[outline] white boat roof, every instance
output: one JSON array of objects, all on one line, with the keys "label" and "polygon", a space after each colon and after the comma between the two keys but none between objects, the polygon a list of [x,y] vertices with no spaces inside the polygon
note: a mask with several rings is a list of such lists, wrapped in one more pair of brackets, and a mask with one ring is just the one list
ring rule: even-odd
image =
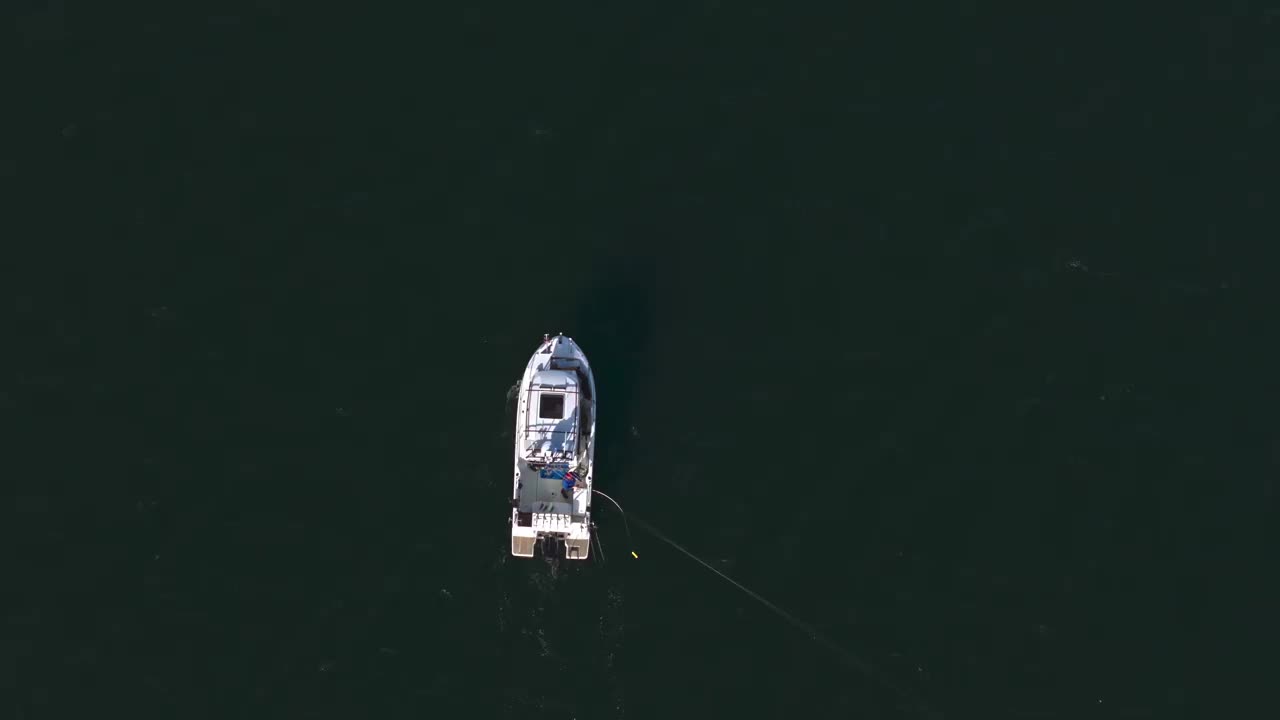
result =
[{"label": "white boat roof", "polygon": [[531,378],[530,389],[557,389],[564,392],[577,394],[579,381],[575,373],[562,370],[541,370],[534,373]]},{"label": "white boat roof", "polygon": [[574,458],[577,452],[579,419],[578,400],[578,379],[575,373],[557,370],[542,370],[534,373],[530,379],[529,394],[522,447],[524,456],[529,459],[562,460]]}]

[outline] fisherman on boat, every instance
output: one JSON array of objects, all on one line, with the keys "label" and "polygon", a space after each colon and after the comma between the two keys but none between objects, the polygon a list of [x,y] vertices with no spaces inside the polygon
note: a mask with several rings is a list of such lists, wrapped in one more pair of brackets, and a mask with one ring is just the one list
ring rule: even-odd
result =
[{"label": "fisherman on boat", "polygon": [[571,470],[566,472],[562,481],[562,486],[561,495],[567,500],[572,500],[572,491],[577,485],[577,474]]}]

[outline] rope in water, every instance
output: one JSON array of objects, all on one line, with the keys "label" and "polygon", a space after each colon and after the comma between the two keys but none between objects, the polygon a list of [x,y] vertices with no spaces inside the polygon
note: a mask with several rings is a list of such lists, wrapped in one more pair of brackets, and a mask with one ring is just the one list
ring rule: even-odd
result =
[{"label": "rope in water", "polygon": [[[631,535],[627,518],[627,514],[621,507],[619,503],[611,497],[601,491],[591,488],[593,492],[603,497],[613,504],[619,511],[623,519],[629,545],[634,546]],[[634,550],[630,551],[634,558],[638,559],[638,555]]]},{"label": "rope in water", "polygon": [[[930,716],[938,716],[927,703],[906,688],[890,679],[866,661],[827,638],[810,625],[779,607],[694,554],[639,517],[635,517],[638,525],[691,559],[717,575],[760,603],[765,607],[837,655],[849,666],[871,679],[879,683],[913,705],[917,711]],[[609,500],[619,511],[623,518],[629,543],[631,539],[627,518],[629,514],[612,498],[602,492],[593,489],[593,491]],[[638,557],[633,550],[632,555]]]}]

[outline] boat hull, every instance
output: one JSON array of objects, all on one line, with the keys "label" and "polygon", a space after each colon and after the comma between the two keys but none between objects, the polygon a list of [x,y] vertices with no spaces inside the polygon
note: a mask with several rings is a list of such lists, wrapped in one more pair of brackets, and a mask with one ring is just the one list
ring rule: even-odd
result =
[{"label": "boat hull", "polygon": [[596,396],[595,380],[585,354],[570,337],[547,335],[529,360],[518,388],[511,501],[511,549],[514,557],[533,557],[540,552],[552,552],[569,559],[584,560],[590,556],[592,487],[595,442]]}]

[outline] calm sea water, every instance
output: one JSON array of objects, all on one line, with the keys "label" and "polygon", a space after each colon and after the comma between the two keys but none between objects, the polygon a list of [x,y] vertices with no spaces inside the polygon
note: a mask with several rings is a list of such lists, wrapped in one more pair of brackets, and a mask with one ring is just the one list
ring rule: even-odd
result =
[{"label": "calm sea water", "polygon": [[[1275,18],[1251,6],[1221,17],[1049,15],[702,3],[678,7],[470,3],[465,9],[331,12],[263,1],[199,14],[186,7],[127,11],[62,3],[25,7],[20,26],[31,112],[20,115],[16,243],[4,410],[9,417],[17,557],[7,624],[12,718],[81,718],[88,709],[159,717],[792,718],[1226,718],[1264,681],[1253,615],[1264,607],[1262,512],[1274,498],[1276,439],[1260,291],[1268,197],[1262,139],[1274,131],[1276,54],[1263,52]],[[594,362],[600,390],[598,487],[708,563],[817,629],[821,643],[649,533],[597,503],[604,555],[585,565],[510,559],[506,516],[513,410],[504,397],[543,333],[571,334]]]}]

